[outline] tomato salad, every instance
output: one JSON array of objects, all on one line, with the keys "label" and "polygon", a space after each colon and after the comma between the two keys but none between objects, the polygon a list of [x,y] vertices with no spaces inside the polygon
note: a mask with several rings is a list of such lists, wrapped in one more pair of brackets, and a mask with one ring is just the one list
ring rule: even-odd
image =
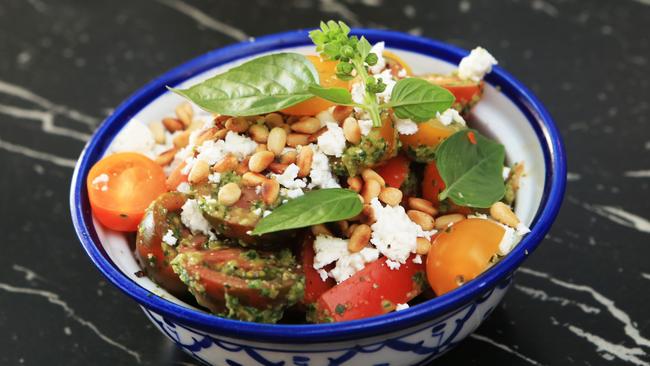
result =
[{"label": "tomato salad", "polygon": [[484,77],[497,62],[484,48],[475,48],[451,74],[415,75],[407,63],[384,48],[383,41],[372,45],[363,37],[350,36],[345,23],[329,21],[309,34],[315,45],[314,55],[279,53],[256,58],[186,89],[171,89],[187,99],[168,116],[147,125],[134,119],[116,138],[107,155],[92,168],[87,178],[88,195],[95,218],[109,229],[135,233],[134,252],[147,276],[174,296],[194,302],[219,316],[254,322],[334,322],[364,318],[395,311],[453,290],[475,278],[508,253],[528,230],[512,210],[525,166],[520,162],[506,168],[504,146],[471,128],[471,109],[482,100]]}]

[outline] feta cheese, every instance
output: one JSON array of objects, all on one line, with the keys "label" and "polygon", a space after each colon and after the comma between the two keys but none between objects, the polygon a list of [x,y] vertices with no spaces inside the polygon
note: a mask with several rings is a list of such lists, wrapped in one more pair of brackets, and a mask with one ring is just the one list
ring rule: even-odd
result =
[{"label": "feta cheese", "polygon": [[509,167],[505,167],[504,165],[502,172],[503,179],[505,182],[509,176],[511,169]]},{"label": "feta cheese", "polygon": [[190,190],[191,188],[188,182],[181,182],[176,188],[177,191],[181,193],[188,194],[190,193]]},{"label": "feta cheese", "polygon": [[399,70],[397,76],[400,78],[404,78],[407,76],[407,72],[406,69],[403,68]]},{"label": "feta cheese", "polygon": [[163,237],[162,236],[162,241],[168,245],[173,246],[175,246],[177,243],[177,239],[174,235],[173,231],[170,229],[169,228]]},{"label": "feta cheese", "polygon": [[98,175],[91,183],[91,184],[95,189],[99,189],[102,191],[107,191],[108,189],[109,176],[105,173]]},{"label": "feta cheese", "polygon": [[413,263],[418,264],[423,264],[421,255],[416,255],[413,259]]},{"label": "feta cheese", "polygon": [[368,135],[372,128],[373,128],[373,124],[372,120],[368,119],[360,119],[356,122],[358,122],[361,132],[362,135],[364,136]]},{"label": "feta cheese", "polygon": [[225,138],[225,151],[232,154],[241,160],[254,153],[256,149],[258,144],[254,141],[248,137],[240,135],[232,131],[229,131]]},{"label": "feta cheese", "polygon": [[195,199],[188,199],[182,207],[181,210],[181,220],[183,224],[187,227],[194,233],[202,233],[214,238],[214,235],[211,231],[211,227],[208,221],[204,217],[198,203]]},{"label": "feta cheese", "polygon": [[259,207],[255,209],[251,212],[257,216],[261,216],[262,214],[262,208]]},{"label": "feta cheese", "polygon": [[436,117],[443,125],[448,126],[454,122],[462,125],[466,125],[464,118],[460,115],[458,111],[452,108],[448,108],[450,109],[445,110],[442,114],[438,112],[436,113]]},{"label": "feta cheese", "polygon": [[412,135],[418,132],[418,126],[415,122],[410,119],[402,119],[395,117],[395,127],[400,134],[405,135]]},{"label": "feta cheese", "polygon": [[339,157],[342,155],[346,145],[346,141],[343,130],[337,123],[328,122],[326,125],[328,130],[318,137],[317,141],[319,149],[325,154],[328,155]]},{"label": "feta cheese", "polygon": [[136,152],[141,153],[149,157],[154,158],[152,149],[155,145],[155,140],[151,131],[148,126],[138,120],[132,120],[123,128],[113,141],[109,150],[114,153],[123,152]]},{"label": "feta cheese", "polygon": [[198,154],[195,160],[201,160],[206,162],[210,166],[214,165],[222,160],[226,155],[225,146],[225,142],[222,140],[215,141],[213,140],[207,140],[201,145],[197,147]]},{"label": "feta cheese", "polygon": [[380,93],[376,93],[377,97],[381,98],[385,102],[389,102],[392,91],[396,83],[394,79],[390,69],[388,69],[373,77],[377,80],[381,79],[386,86],[385,90]]},{"label": "feta cheese", "polygon": [[516,245],[519,241],[514,229],[503,225],[504,229],[504,234],[498,246],[498,253],[500,256],[504,256],[508,254]]},{"label": "feta cheese", "polygon": [[314,145],[310,145],[314,151],[310,173],[310,181],[309,188],[340,188],[340,185],[334,176],[330,169],[329,160],[326,155],[319,151]]},{"label": "feta cheese", "polygon": [[313,244],[315,255],[313,263],[313,268],[317,270],[322,268],[338,260],[343,256],[348,254],[348,240],[334,237],[327,235],[318,235],[315,239]]},{"label": "feta cheese", "polygon": [[329,277],[329,275],[326,270],[323,269],[319,269],[317,272],[319,275],[322,281],[325,282]]},{"label": "feta cheese", "polygon": [[371,47],[370,53],[375,53],[378,59],[376,64],[372,66],[369,66],[369,71],[373,74],[377,74],[381,72],[386,66],[386,62],[383,56],[385,46],[385,42],[379,42]]},{"label": "feta cheese", "polygon": [[354,253],[349,253],[341,257],[337,262],[335,268],[330,271],[330,276],[335,279],[337,283],[341,283],[349,278],[357,272],[365,268],[365,264],[377,260],[379,256],[379,250],[372,248],[363,248],[360,252]]},{"label": "feta cheese", "polygon": [[498,64],[497,60],[486,50],[480,46],[471,51],[469,55],[463,58],[459,64],[458,69],[458,76],[462,79],[475,81],[473,82],[478,82],[482,80],[484,76],[492,70],[492,66]]},{"label": "feta cheese", "polygon": [[208,181],[215,184],[220,182],[221,178],[221,173],[216,172],[212,172],[208,177]]},{"label": "feta cheese", "polygon": [[362,81],[358,82],[356,82],[352,84],[351,91],[352,100],[356,103],[361,104],[365,104],[365,95],[366,97],[365,83]]},{"label": "feta cheese", "polygon": [[391,260],[386,260],[386,265],[390,268],[388,269],[394,270],[399,269],[401,265],[399,262]]},{"label": "feta cheese", "polygon": [[326,126],[327,123],[337,123],[333,116],[333,107],[327,109],[322,111],[315,116],[320,122],[322,127]]},{"label": "feta cheese", "polygon": [[406,303],[400,303],[396,305],[396,309],[394,310],[399,311],[404,310],[409,308],[409,305]]},{"label": "feta cheese", "polygon": [[522,236],[530,232],[530,229],[522,222],[520,222],[515,229],[517,234],[518,235]]},{"label": "feta cheese", "polygon": [[296,164],[292,163],[286,168],[282,174],[271,174],[271,176],[277,180],[279,184],[288,189],[298,189],[306,187],[306,183],[302,180],[297,178],[300,168]]},{"label": "feta cheese", "polygon": [[[360,252],[354,253],[349,252],[348,247],[348,240],[334,237],[327,235],[318,235],[314,241],[314,250],[315,254],[313,268],[318,270],[322,280],[325,281],[329,275],[339,283],[344,281],[365,267],[365,264],[377,260],[379,256],[379,250],[372,248],[363,248]],[[336,266],[328,274],[322,268],[336,261]]]},{"label": "feta cheese", "polygon": [[282,195],[288,198],[296,198],[300,196],[304,195],[304,193],[302,189],[300,188],[289,189],[283,188],[281,192]]}]

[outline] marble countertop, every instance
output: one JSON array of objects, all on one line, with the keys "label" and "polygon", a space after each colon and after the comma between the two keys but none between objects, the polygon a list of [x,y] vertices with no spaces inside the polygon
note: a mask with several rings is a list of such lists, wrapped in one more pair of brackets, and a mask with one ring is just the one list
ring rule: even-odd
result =
[{"label": "marble countertop", "polygon": [[1,229],[7,235],[0,261],[0,365],[195,365],[152,327],[135,304],[105,281],[84,254],[73,231],[68,208],[68,190],[75,159],[97,125],[129,94],[167,69],[207,51],[248,37],[315,25],[320,19],[339,18],[354,26],[390,28],[434,38],[464,47],[485,46],[499,59],[500,64],[533,89],[550,110],[564,136],[569,160],[568,188],[562,211],[546,240],[521,269],[503,303],[474,335],[441,359],[435,365],[650,365],[650,122],[650,27],[650,2],[646,0],[530,0],[392,1],[386,0],[202,1],[198,0],[100,1],[4,0],[0,4],[0,158],[2,162]]}]

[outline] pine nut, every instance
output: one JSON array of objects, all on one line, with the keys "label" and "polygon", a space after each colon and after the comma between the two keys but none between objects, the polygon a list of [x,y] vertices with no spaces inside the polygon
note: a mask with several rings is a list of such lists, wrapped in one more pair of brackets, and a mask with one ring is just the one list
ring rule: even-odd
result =
[{"label": "pine nut", "polygon": [[317,132],[321,127],[320,120],[312,117],[307,117],[295,123],[290,126],[292,130],[299,133],[310,134]]},{"label": "pine nut", "polygon": [[286,140],[286,144],[291,147],[304,146],[308,145],[308,141],[309,135],[297,133],[290,133],[289,135],[288,133]]},{"label": "pine nut", "polygon": [[215,164],[212,169],[213,172],[224,173],[224,172],[233,171],[238,165],[238,163],[237,158],[232,155],[228,155],[225,157],[220,161]]},{"label": "pine nut", "polygon": [[265,123],[269,126],[272,127],[278,127],[284,124],[284,121],[283,116],[277,113],[271,113],[264,116]]},{"label": "pine nut", "polygon": [[217,141],[215,140],[220,140],[225,138],[228,132],[228,130],[224,128],[219,130],[215,133],[214,140]]},{"label": "pine nut", "polygon": [[267,179],[262,185],[262,198],[265,204],[270,205],[274,203],[278,197],[280,188],[279,184],[276,180],[272,179]]},{"label": "pine nut", "polygon": [[356,228],[359,224],[351,224],[353,225],[349,225],[348,229],[345,231],[345,235],[349,238],[352,234]]},{"label": "pine nut", "polygon": [[520,221],[516,215],[509,206],[502,202],[495,202],[490,208],[490,215],[499,222],[508,226],[515,228],[519,225]]},{"label": "pine nut", "polygon": [[402,200],[403,195],[402,191],[396,188],[390,187],[383,187],[379,195],[379,199],[383,202],[391,206],[396,206],[400,204]]},{"label": "pine nut", "polygon": [[175,147],[180,148],[186,147],[189,143],[189,139],[190,133],[189,131],[183,131],[174,135],[173,139],[173,143]]},{"label": "pine nut", "polygon": [[363,183],[360,177],[356,176],[354,177],[349,177],[347,180],[348,188],[357,193],[361,191],[363,184]]},{"label": "pine nut", "polygon": [[311,226],[311,231],[314,236],[318,236],[322,235],[327,236],[333,236],[332,232],[323,224],[319,224]]},{"label": "pine nut", "polygon": [[421,211],[426,213],[432,216],[436,216],[438,212],[431,202],[425,199],[414,197],[409,197],[408,202],[409,208]]},{"label": "pine nut", "polygon": [[178,119],[179,120],[183,123],[186,128],[189,127],[192,122],[193,118],[193,110],[192,105],[188,102],[184,102],[177,106],[175,110],[175,113]]},{"label": "pine nut", "polygon": [[264,171],[274,159],[274,154],[270,151],[260,151],[253,154],[250,158],[248,162],[248,168],[253,172],[258,173]]},{"label": "pine nut", "polygon": [[287,139],[287,134],[284,129],[278,127],[274,127],[270,132],[268,138],[267,145],[268,149],[276,155],[280,155],[285,147]]},{"label": "pine nut", "polygon": [[153,122],[148,125],[156,143],[159,144],[163,144],[166,142],[165,129],[161,122]]},{"label": "pine nut", "polygon": [[347,117],[343,123],[343,129],[344,135],[347,141],[355,145],[359,144],[361,140],[361,130],[359,125],[356,119],[352,117]]},{"label": "pine nut", "polygon": [[155,162],[160,165],[162,166],[166,166],[172,162],[178,150],[177,148],[172,148],[170,149],[165,151],[156,157]]},{"label": "pine nut", "polygon": [[429,251],[431,246],[431,242],[425,238],[419,236],[416,240],[416,254],[421,255],[427,255]]},{"label": "pine nut", "polygon": [[162,121],[163,126],[171,133],[185,129],[184,128],[184,124],[180,120],[173,118],[164,118]]},{"label": "pine nut", "polygon": [[343,122],[353,111],[353,107],[347,106],[336,106],[332,112],[332,115],[335,120],[339,123]]},{"label": "pine nut", "polygon": [[377,221],[376,220],[372,206],[369,204],[364,204],[362,211],[361,222],[370,225]]},{"label": "pine nut", "polygon": [[276,174],[283,174],[289,164],[285,164],[273,162],[268,167],[270,171]]},{"label": "pine nut", "polygon": [[299,152],[291,150],[293,151],[288,151],[285,153],[281,155],[279,162],[283,164],[287,164],[288,165],[296,162],[298,153]]},{"label": "pine nut", "polygon": [[266,151],[268,151],[267,145],[265,144],[258,144],[255,150],[255,152]]},{"label": "pine nut", "polygon": [[219,131],[217,127],[212,127],[202,132],[196,139],[194,143],[197,147],[198,146],[202,145],[205,141],[209,140],[214,139],[214,137],[217,133]]},{"label": "pine nut", "polygon": [[308,139],[308,143],[317,143],[318,137],[319,137],[327,131],[327,127],[324,127],[320,129],[315,133],[311,134]]},{"label": "pine nut", "polygon": [[208,163],[202,160],[197,160],[192,167],[189,173],[188,177],[188,181],[193,184],[199,183],[207,179],[210,171]]},{"label": "pine nut", "polygon": [[434,227],[434,218],[430,215],[424,212],[416,210],[407,210],[407,214],[411,220],[418,225],[425,231],[431,231]]},{"label": "pine nut", "polygon": [[226,206],[230,206],[237,202],[241,196],[241,190],[237,184],[232,182],[221,187],[218,192],[218,202]]},{"label": "pine nut", "polygon": [[238,133],[242,133],[247,131],[250,125],[247,119],[243,117],[236,117],[234,118],[228,119],[225,123],[225,128],[231,131]]},{"label": "pine nut", "polygon": [[382,186],[380,187],[385,187],[385,180],[377,173],[373,170],[369,168],[367,168],[362,171],[362,177],[364,181],[375,180]]},{"label": "pine nut", "polygon": [[296,164],[299,168],[298,177],[304,177],[308,176],[311,170],[312,163],[314,154],[312,148],[308,146],[303,146],[297,156]]},{"label": "pine nut", "polygon": [[445,215],[439,216],[435,219],[435,221],[434,225],[435,229],[440,230],[447,228],[447,227],[465,219],[465,216],[461,214],[449,214]]},{"label": "pine nut", "polygon": [[266,143],[268,139],[269,135],[269,130],[267,126],[260,124],[253,124],[249,129],[249,134],[253,140],[259,143]]},{"label": "pine nut", "polygon": [[361,192],[365,203],[369,203],[374,198],[378,197],[380,193],[382,188],[380,184],[377,180],[372,179],[366,181]]},{"label": "pine nut", "polygon": [[263,175],[258,173],[248,172],[247,172],[242,175],[242,177],[241,181],[243,185],[251,187],[261,185],[268,179]]},{"label": "pine nut", "polygon": [[245,173],[250,171],[249,166],[250,157],[246,157],[241,163],[236,166],[235,170],[234,170],[236,174],[241,175],[245,174]]},{"label": "pine nut", "polygon": [[371,235],[371,227],[365,224],[361,224],[356,227],[352,233],[348,242],[348,250],[351,252],[359,252],[368,245]]}]

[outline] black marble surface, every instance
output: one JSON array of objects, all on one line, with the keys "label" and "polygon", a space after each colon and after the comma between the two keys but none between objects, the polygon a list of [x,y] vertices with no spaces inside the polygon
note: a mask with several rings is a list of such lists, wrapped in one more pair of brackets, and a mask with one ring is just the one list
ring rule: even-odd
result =
[{"label": "black marble surface", "polygon": [[649,120],[650,4],[649,0],[415,1],[362,0],[228,1],[175,0],[140,1],[2,0],[0,4],[0,158],[2,163],[1,230],[5,236],[0,259],[0,365],[190,365],[194,364],[152,327],[132,301],[107,284],[83,253],[74,233],[68,211],[68,191],[73,165],[84,143],[100,121],[129,94],[160,73],[203,52],[249,37],[314,25],[322,18],[339,18],[355,26],[390,28],[420,34],[468,48],[479,44],[490,50],[504,67],[531,87],[549,108],[566,140],[570,172],[566,199],[558,219],[547,239],[519,272],[514,285],[499,308],[474,335],[435,364],[441,365],[650,365],[650,129]]}]

